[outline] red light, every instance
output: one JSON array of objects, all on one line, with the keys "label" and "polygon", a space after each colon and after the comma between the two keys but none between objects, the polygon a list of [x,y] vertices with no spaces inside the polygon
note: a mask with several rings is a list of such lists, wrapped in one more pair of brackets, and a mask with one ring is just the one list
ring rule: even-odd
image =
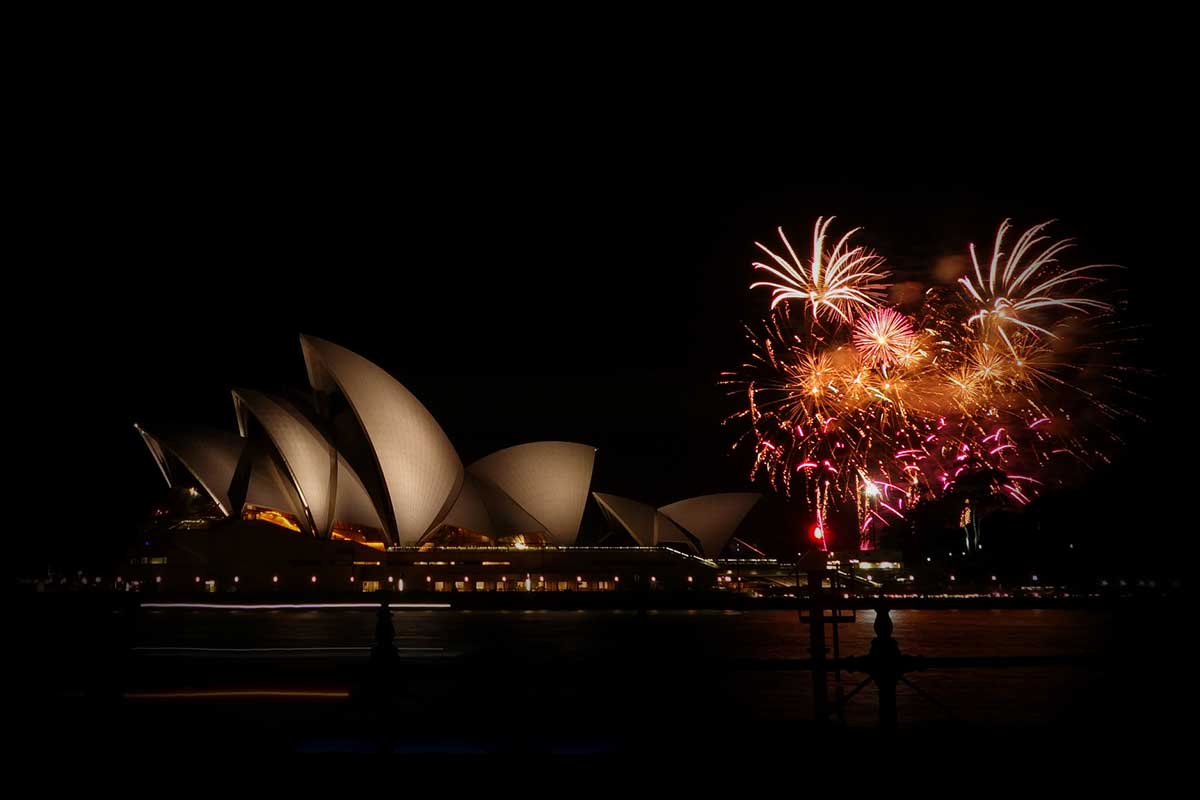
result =
[{"label": "red light", "polygon": [[818,525],[814,527],[812,533],[812,537],[816,540],[820,541],[824,539],[824,532],[822,528]]}]

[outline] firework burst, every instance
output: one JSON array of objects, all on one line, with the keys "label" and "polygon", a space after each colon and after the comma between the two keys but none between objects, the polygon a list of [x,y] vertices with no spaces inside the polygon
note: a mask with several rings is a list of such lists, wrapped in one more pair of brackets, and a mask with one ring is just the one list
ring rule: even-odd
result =
[{"label": "firework burst", "polygon": [[889,308],[876,308],[858,318],[853,327],[852,339],[854,346],[864,360],[874,366],[885,368],[889,365],[916,358],[913,347],[915,337],[911,323],[901,314]]},{"label": "firework burst", "polygon": [[1049,243],[1049,237],[1040,235],[1054,220],[1034,226],[1022,234],[1006,258],[1002,249],[1005,236],[1011,226],[1006,219],[998,229],[986,272],[981,268],[974,243],[968,246],[974,274],[960,278],[959,282],[976,305],[976,311],[969,319],[970,323],[992,328],[1015,351],[1009,340],[1009,331],[1018,329],[1053,338],[1056,334],[1046,326],[1065,312],[1086,313],[1111,310],[1111,304],[1077,294],[1080,290],[1100,281],[1094,270],[1117,265],[1095,264],[1067,269],[1060,268],[1058,256],[1074,245],[1072,239],[1065,239]]},{"label": "firework burst", "polygon": [[975,275],[961,279],[961,292],[930,287],[912,315],[878,305],[887,287],[880,257],[847,244],[853,230],[826,253],[825,237],[831,218],[815,225],[812,262],[801,263],[780,229],[790,262],[758,244],[780,267],[754,264],[783,281],[753,283],[774,289],[769,316],[760,329],[747,328],[751,355],[739,370],[723,374],[721,382],[745,404],[728,419],[750,422],[736,445],[749,440],[755,449],[751,477],[765,475],[771,486],[789,495],[798,484],[825,531],[832,510],[852,507],[858,521],[860,545],[869,549],[878,530],[906,518],[913,509],[936,498],[957,502],[955,517],[969,520],[978,547],[980,514],[1000,503],[1024,505],[1068,463],[1085,463],[1099,453],[1080,432],[1071,402],[1087,404],[1111,416],[1115,410],[1099,402],[1083,380],[1099,347],[1088,351],[1082,331],[1100,328],[1114,307],[1081,292],[1097,283],[1099,264],[1065,269],[1057,261],[1071,240],[1051,242],[1041,234],[1048,222],[1022,233],[1007,256],[1002,250],[1009,223],[1001,224],[986,271],[970,249]]},{"label": "firework burst", "polygon": [[776,253],[761,243],[755,242],[756,246],[772,259],[774,265],[754,261],[754,268],[768,273],[779,281],[757,281],[750,288],[767,287],[772,289],[772,310],[782,302],[794,300],[807,305],[816,319],[825,313],[831,321],[849,322],[854,311],[872,309],[882,298],[890,272],[883,270],[884,259],[861,246],[850,247],[849,238],[860,229],[853,229],[844,235],[831,250],[826,250],[825,242],[828,229],[834,217],[819,218],[814,226],[811,258],[807,264],[797,256],[782,227],[777,229],[789,259]]}]

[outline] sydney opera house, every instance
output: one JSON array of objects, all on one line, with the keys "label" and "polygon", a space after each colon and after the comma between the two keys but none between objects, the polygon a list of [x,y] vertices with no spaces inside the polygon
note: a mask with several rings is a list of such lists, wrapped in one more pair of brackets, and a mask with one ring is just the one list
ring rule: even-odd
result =
[{"label": "sydney opera house", "polygon": [[[287,398],[239,388],[232,393],[238,431],[136,426],[169,488],[131,558],[139,580],[165,588],[190,589],[337,587],[356,590],[459,591],[613,590],[712,586],[722,579],[716,563],[759,496],[752,493],[715,494],[683,500],[660,508],[591,489],[595,447],[560,441],[533,442],[502,449],[465,466],[441,426],[417,398],[378,365],[334,343],[302,335],[301,345],[311,391]],[[587,503],[594,502],[606,526],[601,533],[580,538]]]}]

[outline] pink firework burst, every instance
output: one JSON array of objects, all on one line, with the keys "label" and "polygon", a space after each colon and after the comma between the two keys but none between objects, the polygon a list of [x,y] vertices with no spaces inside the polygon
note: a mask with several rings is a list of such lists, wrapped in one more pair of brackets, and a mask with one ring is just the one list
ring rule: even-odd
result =
[{"label": "pink firework burst", "polygon": [[852,337],[853,345],[865,361],[877,367],[884,367],[901,362],[913,347],[915,336],[912,325],[905,316],[889,308],[876,308],[858,319],[854,324]]}]

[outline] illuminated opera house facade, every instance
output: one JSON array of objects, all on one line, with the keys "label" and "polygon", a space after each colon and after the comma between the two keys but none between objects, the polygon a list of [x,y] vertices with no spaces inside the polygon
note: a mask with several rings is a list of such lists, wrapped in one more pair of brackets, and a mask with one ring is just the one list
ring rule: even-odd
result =
[{"label": "illuminated opera house facade", "polygon": [[[302,335],[301,346],[312,392],[290,399],[240,387],[232,392],[238,432],[135,426],[169,487],[130,559],[139,580],[162,588],[193,589],[337,587],[354,590],[451,591],[581,591],[713,586],[721,579],[716,561],[759,496],[750,492],[706,495],[655,508],[633,500],[590,491],[596,449],[583,444],[554,441],[532,442],[503,449],[465,466],[441,426],[415,396],[380,367],[335,343]],[[590,500],[602,514],[608,530],[581,541],[581,525]]]}]

